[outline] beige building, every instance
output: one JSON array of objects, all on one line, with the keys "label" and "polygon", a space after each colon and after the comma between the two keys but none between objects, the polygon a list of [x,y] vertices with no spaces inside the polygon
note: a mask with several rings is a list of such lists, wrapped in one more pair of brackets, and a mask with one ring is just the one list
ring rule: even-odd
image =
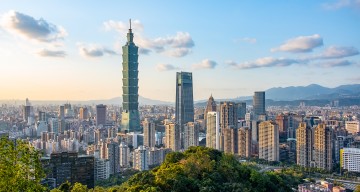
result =
[{"label": "beige building", "polygon": [[146,118],[144,122],[143,120],[143,124],[144,142],[144,146],[150,147],[155,147],[155,123],[151,120]]},{"label": "beige building", "polygon": [[180,133],[179,126],[174,123],[168,123],[166,124],[165,125],[165,147],[168,148],[172,149],[174,151],[179,151],[181,148]]},{"label": "beige building", "polygon": [[333,132],[332,128],[329,127],[324,124],[320,124],[315,128],[314,133],[314,146],[313,159],[315,163],[315,167],[323,169],[331,170],[333,165],[332,162],[332,154],[333,136]]},{"label": "beige building", "polygon": [[184,150],[185,150],[191,146],[198,146],[199,144],[199,123],[195,122],[189,122],[185,124],[184,129]]},{"label": "beige building", "polygon": [[275,122],[271,121],[264,121],[259,124],[259,157],[260,159],[264,159],[270,161],[279,161],[279,135],[278,126]]},{"label": "beige building", "polygon": [[312,145],[313,147],[312,131],[311,127],[307,126],[308,125],[304,122],[300,123],[298,128],[296,131],[296,142],[297,160],[297,164],[304,167],[310,167],[310,163],[312,160]]},{"label": "beige building", "polygon": [[251,129],[248,127],[243,127],[238,129],[238,155],[244,157],[250,157],[251,155],[252,140],[251,137]]},{"label": "beige building", "polygon": [[233,102],[221,102],[220,107],[220,126],[221,130],[220,141],[220,150],[221,150],[228,153],[235,151],[231,149],[231,146],[235,144],[231,143],[233,137],[231,136],[233,131],[229,130],[232,129],[236,129],[237,127],[237,105]]},{"label": "beige building", "polygon": [[359,131],[360,133],[360,122],[358,121],[346,121],[345,124],[345,128],[348,132],[349,133],[354,134],[352,135],[356,135]]},{"label": "beige building", "polygon": [[208,112],[206,118],[207,119],[206,122],[207,123],[206,128],[207,126],[206,133],[206,147],[207,147],[220,150],[219,139],[220,135],[219,118],[219,113],[217,112]]}]

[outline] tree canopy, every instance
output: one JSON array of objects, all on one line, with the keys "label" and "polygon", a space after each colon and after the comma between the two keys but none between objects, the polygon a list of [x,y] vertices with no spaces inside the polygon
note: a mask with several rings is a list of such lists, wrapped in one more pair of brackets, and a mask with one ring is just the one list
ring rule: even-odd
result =
[{"label": "tree canopy", "polygon": [[41,154],[27,143],[23,141],[19,140],[9,140],[8,138],[2,137],[0,141],[0,191],[44,191],[47,189],[39,183],[45,176],[40,160]]}]

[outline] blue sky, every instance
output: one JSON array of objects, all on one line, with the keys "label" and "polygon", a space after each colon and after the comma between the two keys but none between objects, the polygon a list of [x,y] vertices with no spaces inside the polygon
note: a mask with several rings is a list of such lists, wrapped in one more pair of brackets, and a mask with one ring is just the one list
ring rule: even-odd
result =
[{"label": "blue sky", "polygon": [[122,76],[121,46],[125,44],[129,18],[133,19],[133,27],[135,42],[141,49],[139,60],[139,94],[148,98],[170,101],[175,100],[175,72],[180,71],[193,71],[195,100],[208,98],[212,93],[215,98],[229,98],[252,95],[254,91],[265,90],[272,87],[296,86],[307,85],[314,83],[330,87],[346,84],[360,83],[360,40],[359,36],[360,22],[360,0],[302,1],[225,1],[145,1],[84,1],[33,1],[3,0],[0,6],[0,62],[1,70],[0,99],[23,99],[27,97],[33,100],[74,100],[105,99],[121,96]]}]

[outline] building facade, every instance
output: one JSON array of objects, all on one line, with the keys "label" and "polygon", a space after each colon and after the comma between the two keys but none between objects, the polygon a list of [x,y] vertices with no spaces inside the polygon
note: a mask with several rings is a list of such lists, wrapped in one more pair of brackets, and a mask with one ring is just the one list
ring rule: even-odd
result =
[{"label": "building facade", "polygon": [[270,161],[278,161],[280,160],[279,155],[279,135],[278,126],[275,122],[271,121],[264,121],[259,124],[259,157],[260,159],[264,159]]},{"label": "building facade", "polygon": [[105,125],[106,121],[106,113],[107,109],[106,111],[107,106],[102,104],[98,105],[96,105],[96,124],[97,126],[101,125]]},{"label": "building facade", "polygon": [[296,150],[297,164],[304,167],[310,167],[310,164],[312,160],[312,156],[313,136],[313,131],[311,127],[309,126],[304,122],[300,123],[298,128],[296,131]]},{"label": "building facade", "polygon": [[255,116],[262,115],[266,114],[265,107],[265,92],[263,91],[257,91],[259,92],[255,92],[253,98],[253,108],[254,114]]},{"label": "building facade", "polygon": [[126,45],[122,46],[123,56],[122,54],[123,60],[122,64],[123,68],[122,73],[123,77],[122,82],[123,80],[123,93],[122,114],[121,131],[126,132],[140,132],[140,122],[138,106],[139,105],[138,100],[138,67],[138,47],[134,44],[133,40],[134,36],[132,32],[131,25],[130,21],[130,28],[127,34],[127,40]]},{"label": "building facade", "polygon": [[165,147],[168,148],[173,149],[171,150],[175,152],[178,151],[181,149],[180,134],[180,129],[178,125],[174,123],[169,123],[165,124]]},{"label": "building facade", "polygon": [[184,150],[185,150],[191,146],[198,146],[199,144],[199,127],[200,127],[199,123],[195,122],[189,122],[185,124],[184,129]]},{"label": "building facade", "polygon": [[315,167],[328,170],[332,170],[333,166],[333,132],[332,128],[329,127],[324,124],[320,123],[322,124],[317,125],[314,130],[314,146],[313,159],[315,163]]},{"label": "building facade", "polygon": [[219,113],[217,112],[208,112],[206,117],[207,121],[206,137],[206,147],[207,147],[219,150],[220,148],[220,140],[219,142],[220,136],[220,130]]},{"label": "building facade", "polygon": [[340,150],[340,164],[342,168],[347,170],[348,171],[352,172],[356,172],[360,173],[360,149],[358,148],[344,148]]},{"label": "building facade", "polygon": [[155,125],[154,121],[151,120],[146,118],[143,122],[143,126],[144,140],[144,146],[150,147],[155,147]]}]

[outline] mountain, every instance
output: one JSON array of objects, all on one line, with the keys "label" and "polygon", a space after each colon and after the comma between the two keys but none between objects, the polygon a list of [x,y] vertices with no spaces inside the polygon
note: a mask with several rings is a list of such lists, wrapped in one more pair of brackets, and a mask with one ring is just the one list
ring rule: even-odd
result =
[{"label": "mountain", "polygon": [[360,96],[360,84],[346,85],[342,85],[334,88],[330,88],[324,87],[316,84],[312,84],[307,86],[299,86],[281,87],[277,87],[266,90],[266,99],[289,101],[307,99],[336,99],[344,97],[349,97]]}]

